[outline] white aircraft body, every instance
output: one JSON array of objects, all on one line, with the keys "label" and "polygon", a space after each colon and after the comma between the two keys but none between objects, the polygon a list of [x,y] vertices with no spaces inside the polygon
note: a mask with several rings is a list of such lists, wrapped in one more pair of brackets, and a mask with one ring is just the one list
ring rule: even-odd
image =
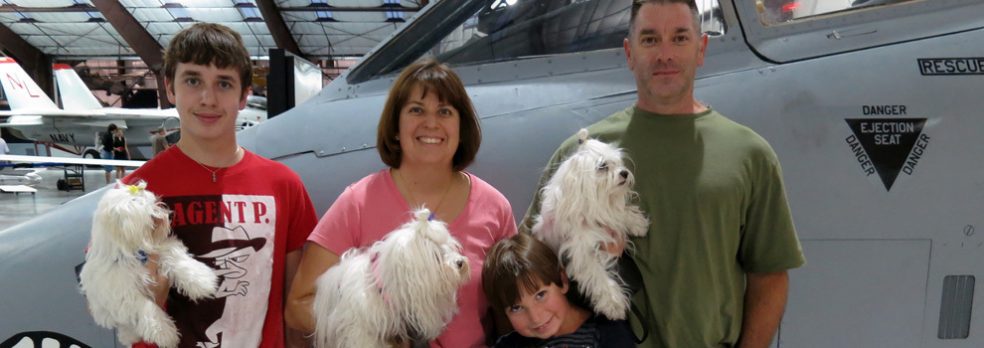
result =
[{"label": "white aircraft body", "polygon": [[46,168],[18,168],[14,169],[8,168],[0,168],[0,189],[4,186],[14,185],[35,186],[41,183],[42,178],[38,173]]},{"label": "white aircraft body", "polygon": [[[984,234],[976,234],[976,226],[984,225],[984,126],[982,88],[984,84],[984,3],[979,0],[914,0],[876,1],[764,0],[699,0],[705,31],[711,35],[704,66],[697,71],[696,97],[727,116],[752,128],[772,144],[782,164],[787,193],[808,265],[790,272],[789,301],[773,347],[916,348],[984,347],[984,291],[976,292],[976,277],[984,274]],[[433,1],[371,52],[360,63],[313,98],[282,115],[237,134],[242,146],[288,165],[301,176],[319,213],[323,213],[348,184],[384,167],[374,147],[378,117],[395,74],[423,54],[432,54],[452,65],[464,81],[481,118],[483,144],[471,171],[499,189],[510,201],[518,220],[525,212],[545,163],[561,141],[585,126],[634,104],[637,90],[621,44],[628,27],[630,0]],[[62,342],[109,348],[115,344],[113,333],[96,327],[86,310],[72,270],[82,262],[97,191],[0,234],[0,348],[50,337]]]},{"label": "white aircraft body", "polygon": [[[0,111],[0,127],[7,127],[13,137],[49,143],[58,146],[60,150],[92,158],[99,158],[97,146],[98,133],[106,131],[108,125],[112,123],[126,130],[128,142],[131,150],[150,145],[150,132],[163,126],[178,127],[177,114],[173,109],[169,110],[155,109],[147,110],[112,108],[103,108],[70,67],[62,64],[56,65],[54,72],[66,109],[60,109],[38,86],[14,60],[8,57],[0,57],[0,84],[3,88],[12,111]],[[168,119],[175,119],[170,124],[164,123]],[[140,152],[131,152],[133,156]]]},{"label": "white aircraft body", "polygon": [[[98,135],[104,132],[111,123],[125,130],[132,158],[150,158],[151,132],[163,127],[169,134],[177,131],[179,124],[178,114],[175,109],[103,107],[81,79],[73,68],[65,64],[53,64],[53,71],[59,96],[64,108],[60,109],[37,85],[15,61],[8,57],[0,57],[0,82],[6,94],[11,108],[9,112],[0,111],[0,127],[8,127],[13,137],[50,143],[63,151],[94,159],[100,158],[99,153]],[[260,123],[266,119],[266,111],[251,106],[242,110],[237,121],[241,129]]]}]

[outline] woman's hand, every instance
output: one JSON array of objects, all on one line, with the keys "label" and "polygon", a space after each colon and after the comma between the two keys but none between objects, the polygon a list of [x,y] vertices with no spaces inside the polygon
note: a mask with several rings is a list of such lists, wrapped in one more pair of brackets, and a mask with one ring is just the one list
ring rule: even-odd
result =
[{"label": "woman's hand", "polygon": [[288,291],[288,295],[286,300],[285,319],[287,326],[304,334],[310,334],[314,332],[315,323],[313,312],[313,305],[316,289],[317,278],[321,276],[326,270],[339,262],[340,257],[316,243],[308,242],[305,247],[297,270]]}]

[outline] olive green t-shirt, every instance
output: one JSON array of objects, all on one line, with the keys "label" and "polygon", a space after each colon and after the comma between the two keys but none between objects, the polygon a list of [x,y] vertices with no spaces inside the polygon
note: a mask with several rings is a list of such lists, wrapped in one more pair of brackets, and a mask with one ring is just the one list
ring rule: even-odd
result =
[{"label": "olive green t-shirt", "polygon": [[[634,258],[643,276],[644,289],[636,294],[632,302],[643,311],[644,321],[630,317],[636,333],[643,322],[649,325],[649,338],[639,347],[730,347],[737,342],[741,331],[746,273],[777,272],[801,266],[805,262],[788,207],[777,157],[767,142],[752,130],[729,119],[712,110],[692,115],[661,115],[649,113],[631,107],[589,126],[590,137],[621,146],[629,158],[628,165],[635,175],[639,204],[652,223],[646,237],[632,239],[635,249]],[[541,188],[557,166],[578,144],[573,135],[556,151],[540,181]],[[540,197],[536,196],[520,228],[527,232],[538,212]]]}]

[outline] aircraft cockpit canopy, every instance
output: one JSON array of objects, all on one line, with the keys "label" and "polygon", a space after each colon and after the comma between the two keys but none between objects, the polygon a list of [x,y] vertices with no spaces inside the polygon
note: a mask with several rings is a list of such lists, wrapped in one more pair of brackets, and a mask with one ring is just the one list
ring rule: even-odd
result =
[{"label": "aircraft cockpit canopy", "polygon": [[[397,63],[391,61],[368,78],[393,74],[424,54],[434,55],[439,60],[453,66],[463,66],[499,62],[561,54],[619,48],[623,38],[627,36],[628,23],[630,19],[631,0],[486,0],[454,5],[465,9],[453,10],[443,9],[444,4],[439,3],[417,20],[427,23],[438,23],[440,27],[427,29],[443,33],[440,37],[414,34],[409,33],[424,30],[423,26],[407,28],[403,34],[419,38],[413,47],[406,48]],[[722,35],[726,29],[718,0],[697,0],[702,22],[702,30],[712,36]],[[367,71],[350,74],[350,82],[358,82]],[[443,16],[448,19],[441,21],[425,18],[432,16]]]},{"label": "aircraft cockpit canopy", "polygon": [[926,1],[924,0],[839,0],[835,1],[819,0],[757,0],[756,5],[759,15],[760,22],[765,25],[776,25],[791,21],[838,12],[854,11],[862,8],[918,1]]}]

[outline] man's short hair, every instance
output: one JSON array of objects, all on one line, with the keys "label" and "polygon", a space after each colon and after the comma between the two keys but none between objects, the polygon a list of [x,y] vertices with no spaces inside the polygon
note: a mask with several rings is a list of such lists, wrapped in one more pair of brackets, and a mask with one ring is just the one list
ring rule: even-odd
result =
[{"label": "man's short hair", "polygon": [[701,33],[701,27],[698,7],[695,0],[633,0],[631,11],[629,31],[630,38],[634,32],[634,27],[637,16],[642,6],[646,4],[663,5],[673,4],[677,3],[682,4],[686,4],[690,9],[692,13],[695,29],[698,34]]},{"label": "man's short hair", "polygon": [[500,240],[487,253],[482,272],[482,278],[483,290],[493,310],[502,314],[506,309],[519,302],[521,298],[520,287],[526,293],[535,293],[541,285],[545,286],[554,285],[563,287],[562,268],[555,253],[544,243],[525,233],[518,233],[511,238]]},{"label": "man's short hair", "polygon": [[473,162],[481,142],[481,130],[477,114],[460,78],[447,66],[431,58],[425,58],[406,67],[395,81],[390,90],[377,128],[377,149],[383,162],[393,168],[399,168],[402,161],[402,154],[398,137],[399,131],[399,117],[402,109],[410,98],[410,94],[415,86],[420,86],[424,97],[429,93],[435,93],[440,101],[452,105],[460,116],[459,143],[452,160],[453,169],[460,172]]},{"label": "man's short hair", "polygon": [[240,73],[242,93],[246,93],[246,89],[252,84],[252,64],[240,34],[225,26],[213,23],[198,23],[182,30],[173,37],[164,52],[164,76],[173,83],[178,63],[190,63],[200,65],[213,65],[219,69],[230,68]]}]

